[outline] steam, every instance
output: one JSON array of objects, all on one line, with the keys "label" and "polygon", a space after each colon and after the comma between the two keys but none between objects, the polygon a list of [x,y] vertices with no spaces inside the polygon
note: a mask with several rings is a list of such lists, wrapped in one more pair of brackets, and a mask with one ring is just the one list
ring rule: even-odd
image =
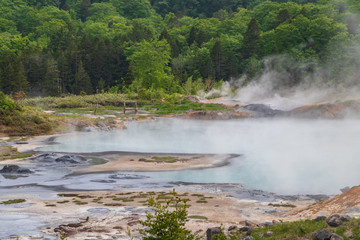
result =
[{"label": "steam", "polygon": [[[284,110],[290,110],[304,105],[349,100],[355,100],[360,99],[360,39],[353,38],[337,37],[329,41],[327,55],[321,62],[309,59],[305,60],[296,60],[293,56],[285,54],[267,57],[262,59],[263,71],[250,80],[245,74],[242,78],[226,82],[220,89],[214,89],[202,96],[207,97],[216,95],[242,102],[243,104],[260,103],[270,105],[273,109]],[[360,18],[356,15],[350,15],[348,22],[349,32],[359,29]],[[305,45],[297,48],[306,48]]]},{"label": "steam", "polygon": [[357,145],[360,141],[360,120],[306,120],[284,119],[251,119],[235,121],[200,121],[173,119],[160,119],[155,121],[138,123],[130,123],[127,130],[103,133],[95,132],[59,137],[57,140],[61,145],[54,145],[42,150],[65,152],[123,151],[145,152],[180,153],[233,153],[242,154],[242,156],[232,160],[231,165],[219,168],[201,170],[152,173],[141,173],[153,176],[149,181],[154,178],[166,181],[172,181],[232,183],[241,183],[250,188],[265,190],[283,194],[291,194],[306,193],[317,194],[324,193],[331,194],[340,193],[339,189],[344,187],[358,185],[360,181],[360,176],[358,172],[360,168],[360,149]]}]

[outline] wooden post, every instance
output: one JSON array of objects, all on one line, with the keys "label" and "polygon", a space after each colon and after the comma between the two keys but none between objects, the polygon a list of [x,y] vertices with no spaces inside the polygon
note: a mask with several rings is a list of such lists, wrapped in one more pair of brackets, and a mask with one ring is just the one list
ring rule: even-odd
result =
[{"label": "wooden post", "polygon": [[94,115],[96,115],[97,110],[98,106],[98,102],[96,102],[95,110],[94,111]]},{"label": "wooden post", "polygon": [[[126,110],[134,110],[136,115],[137,113],[138,115],[138,109],[137,102],[135,101],[124,101],[123,104],[123,114],[126,114]],[[134,104],[134,107],[130,106],[129,108],[126,107],[126,103],[133,104]]]}]

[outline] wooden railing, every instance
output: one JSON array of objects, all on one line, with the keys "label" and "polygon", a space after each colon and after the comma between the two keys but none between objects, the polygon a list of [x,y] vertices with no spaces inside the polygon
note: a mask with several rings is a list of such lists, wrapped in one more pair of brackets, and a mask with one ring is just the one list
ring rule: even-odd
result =
[{"label": "wooden railing", "polygon": [[[138,112],[137,102],[135,101],[124,101],[123,104],[123,114],[126,114],[126,111],[129,110],[135,110],[135,114],[139,113]],[[134,107],[127,108],[126,106],[127,102],[129,104],[134,104]]]}]

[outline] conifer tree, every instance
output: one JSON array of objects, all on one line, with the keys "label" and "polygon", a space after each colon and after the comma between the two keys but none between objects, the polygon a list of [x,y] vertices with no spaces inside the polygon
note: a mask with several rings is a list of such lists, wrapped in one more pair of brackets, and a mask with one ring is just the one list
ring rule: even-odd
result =
[{"label": "conifer tree", "polygon": [[213,63],[213,64],[215,71],[215,78],[216,80],[220,80],[224,78],[223,72],[224,62],[224,51],[220,40],[218,38],[215,43],[211,51],[211,56]]},{"label": "conifer tree", "polygon": [[92,85],[90,79],[89,75],[86,72],[83,66],[83,64],[81,60],[78,65],[77,74],[76,72],[74,82],[73,89],[73,93],[78,94],[79,94],[82,92],[89,94],[93,93]]},{"label": "conifer tree", "polygon": [[290,22],[291,18],[289,11],[287,9],[284,9],[280,10],[280,11],[277,16],[276,23],[276,27],[280,25],[282,23],[286,22]]},{"label": "conifer tree", "polygon": [[260,34],[261,34],[260,27],[258,21],[254,18],[252,18],[248,25],[247,31],[246,32],[244,36],[243,45],[243,57],[246,59],[252,56],[257,55],[259,54],[260,44],[261,39]]}]

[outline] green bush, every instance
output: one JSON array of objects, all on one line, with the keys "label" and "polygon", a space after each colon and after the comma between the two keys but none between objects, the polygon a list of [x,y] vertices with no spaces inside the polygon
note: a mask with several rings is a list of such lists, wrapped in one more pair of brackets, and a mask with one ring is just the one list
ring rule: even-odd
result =
[{"label": "green bush", "polygon": [[[173,240],[198,240],[201,238],[192,234],[191,231],[185,228],[185,225],[188,220],[187,215],[187,200],[176,197],[177,194],[174,189],[170,194],[170,198],[166,200],[164,204],[160,200],[160,194],[157,198],[151,197],[148,200],[148,206],[154,209],[154,213],[148,213],[145,220],[140,222],[145,228],[142,230],[140,230],[144,240],[166,240],[164,239]],[[171,207],[173,205],[176,207]]]},{"label": "green bush", "polygon": [[0,93],[0,116],[4,116],[10,114],[14,111],[20,111],[21,109],[21,107],[17,104],[9,97],[3,93],[1,91]]}]

